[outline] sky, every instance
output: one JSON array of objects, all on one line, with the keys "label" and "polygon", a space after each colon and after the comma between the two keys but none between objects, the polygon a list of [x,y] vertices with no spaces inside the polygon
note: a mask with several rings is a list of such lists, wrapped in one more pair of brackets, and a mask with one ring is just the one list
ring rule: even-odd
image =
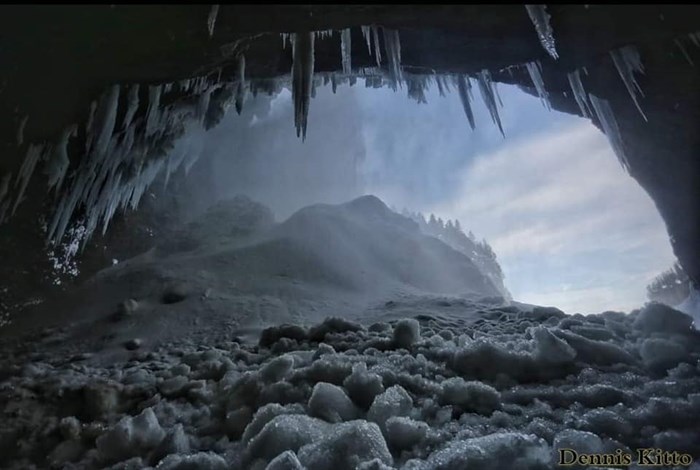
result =
[{"label": "sky", "polygon": [[[228,149],[238,157],[218,158],[217,174],[241,174],[239,183],[224,181],[219,186],[239,188],[249,180],[248,191],[284,218],[304,205],[320,202],[340,203],[358,194],[374,194],[391,206],[460,221],[463,228],[490,242],[506,275],[505,283],[517,301],[556,306],[569,313],[595,313],[607,310],[630,311],[646,302],[646,284],[674,262],[664,223],[650,198],[621,167],[604,134],[585,119],[546,109],[540,100],[513,86],[498,85],[504,107],[499,109],[506,137],[499,133],[475,88],[473,104],[477,128],[472,132],[456,92],[440,97],[436,88],[426,92],[427,103],[418,103],[406,97],[406,90],[364,88],[360,79],[355,87],[340,86],[335,96],[328,87],[318,89],[310,107],[307,138],[304,143],[294,135],[292,96],[286,89],[267,104],[237,136],[235,146],[214,142],[215,149]],[[229,140],[235,131],[225,122],[214,131]],[[354,167],[359,171],[356,179],[348,177]]]}]

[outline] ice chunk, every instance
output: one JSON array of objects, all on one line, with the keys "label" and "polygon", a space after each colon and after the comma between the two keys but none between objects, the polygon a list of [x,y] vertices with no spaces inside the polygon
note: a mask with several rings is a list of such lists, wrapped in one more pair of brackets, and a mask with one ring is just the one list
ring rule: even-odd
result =
[{"label": "ice chunk", "polygon": [[182,424],[178,424],[169,431],[165,437],[153,452],[152,458],[157,461],[166,456],[172,454],[186,454],[190,452],[190,443]]},{"label": "ice chunk", "polygon": [[558,55],[553,34],[553,30],[550,24],[550,20],[551,16],[548,14],[546,5],[543,4],[539,5],[525,5],[528,14],[535,28],[541,44],[547,53],[554,59],[558,59]]},{"label": "ice chunk", "polygon": [[409,449],[423,440],[427,433],[429,427],[426,423],[418,421],[405,417],[391,417],[386,421],[387,436],[389,443],[393,448],[401,450]]},{"label": "ice chunk", "polygon": [[294,366],[294,358],[290,355],[283,355],[272,360],[260,369],[260,375],[263,380],[270,382],[276,382],[283,379],[290,373]]},{"label": "ice chunk", "polygon": [[535,359],[544,363],[554,363],[563,364],[568,363],[574,360],[576,356],[576,351],[566,342],[552,334],[551,331],[544,327],[537,327],[532,332],[534,338],[536,343]]},{"label": "ice chunk", "polygon": [[367,419],[378,424],[382,432],[386,433],[386,421],[393,416],[409,416],[413,408],[413,401],[411,397],[405,389],[399,385],[394,385],[375,398],[367,414]]},{"label": "ice chunk", "polygon": [[387,54],[389,70],[389,74],[392,80],[392,87],[395,91],[397,83],[400,86],[403,80],[401,64],[401,50],[399,32],[396,30],[382,28],[385,47]]},{"label": "ice chunk", "polygon": [[332,423],[352,420],[358,418],[358,411],[353,403],[342,388],[329,383],[319,382],[314,387],[308,403],[309,415],[320,418]]},{"label": "ice chunk", "polygon": [[[463,75],[456,75],[455,78],[457,82],[458,93],[470,126],[473,131],[475,128],[475,121],[473,112],[470,101],[471,97],[471,85],[468,77]],[[442,96],[442,87],[440,87],[441,93]],[[439,80],[438,83],[440,85]]]},{"label": "ice chunk", "polygon": [[530,77],[541,100],[543,104],[546,108],[551,110],[551,105],[549,101],[549,97],[541,74],[541,64],[537,61],[532,61],[525,64]]},{"label": "ice chunk", "polygon": [[420,340],[420,325],[418,321],[414,319],[402,319],[395,325],[393,332],[393,340],[395,345],[400,348],[408,349],[414,344]]},{"label": "ice chunk", "polygon": [[491,470],[512,469],[523,470],[549,468],[551,461],[550,451],[546,441],[533,435],[529,435],[517,433],[498,433],[466,440],[455,440],[443,449],[430,455],[426,463],[425,469],[457,470],[461,469],[476,468],[480,470]]},{"label": "ice chunk", "polygon": [[331,425],[319,419],[303,415],[281,415],[272,419],[248,444],[247,451],[252,458],[259,458],[269,461],[285,451],[290,450],[295,451],[309,443],[320,441],[331,430]]},{"label": "ice chunk", "polygon": [[368,372],[367,368],[365,363],[358,363],[353,366],[352,373],[344,380],[343,385],[348,392],[350,397],[356,404],[364,409],[368,409],[372,404],[376,396],[382,393],[384,389],[381,376],[377,374]]},{"label": "ice chunk", "polygon": [[299,461],[296,455],[293,451],[285,451],[273,459],[264,470],[305,470],[301,463]]},{"label": "ice chunk", "polygon": [[165,432],[161,427],[151,407],[147,408],[139,415],[133,418],[128,416],[119,421],[115,426],[96,440],[96,446],[100,456],[106,461],[118,461],[141,455],[145,452],[157,446],[165,436]]},{"label": "ice chunk", "polygon": [[378,425],[362,420],[356,420],[332,426],[321,438],[301,448],[298,453],[300,462],[309,469],[320,470],[355,470],[359,464],[366,461],[377,459],[386,464],[392,464],[393,460]]},{"label": "ice chunk", "polygon": [[170,455],[160,462],[156,467],[157,470],[228,470],[230,467],[224,458],[213,452],[199,452],[199,453],[187,455]]},{"label": "ice chunk", "polygon": [[[556,451],[560,449],[572,449],[579,453],[592,454],[599,454],[605,451],[604,445],[599,436],[590,432],[571,429],[567,429],[556,435],[553,445],[553,450]],[[553,457],[558,459],[558,456]]]},{"label": "ice chunk", "polygon": [[289,414],[296,414],[300,411],[291,407],[284,407],[276,403],[271,403],[258,409],[249,425],[246,427],[241,440],[246,443],[252,439],[273,419],[278,416]]},{"label": "ice chunk", "polygon": [[618,125],[611,107],[607,100],[601,99],[590,93],[589,98],[596,116],[614,151],[624,169],[628,172],[629,166],[625,153],[621,134]]},{"label": "ice chunk", "polygon": [[505,137],[497,107],[490,73],[488,70],[485,69],[478,73],[478,82],[482,98],[494,122],[498,127],[502,135]]},{"label": "ice chunk", "polygon": [[633,46],[623,46],[625,47],[610,51],[614,64],[630,95],[640,113],[645,121],[649,121],[642,110],[637,98],[637,93],[643,96],[645,96],[635,78],[634,73],[644,73],[644,68],[637,48]]},{"label": "ice chunk", "polygon": [[314,37],[313,33],[307,32],[293,34],[293,55],[292,78],[292,96],[294,104],[295,113],[294,114],[297,137],[301,136],[303,141],[305,140],[310,101],[313,84],[314,62]]},{"label": "ice chunk", "polygon": [[352,70],[351,63],[351,32],[350,28],[346,28],[341,31],[341,52],[342,70],[344,74],[351,74]]},{"label": "ice chunk", "polygon": [[501,400],[500,393],[492,387],[479,381],[466,381],[459,377],[455,377],[445,380],[442,384],[442,389],[440,395],[440,400],[443,405],[452,405],[460,407],[464,411],[474,412],[482,414],[490,414],[501,408]]},{"label": "ice chunk", "polygon": [[219,10],[219,4],[211,6],[207,20],[207,27],[209,38],[213,36],[215,25]]}]

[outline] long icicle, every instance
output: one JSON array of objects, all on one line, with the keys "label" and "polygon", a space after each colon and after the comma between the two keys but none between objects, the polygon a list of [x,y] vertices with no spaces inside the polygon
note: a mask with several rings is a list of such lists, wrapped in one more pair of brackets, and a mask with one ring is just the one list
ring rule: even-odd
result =
[{"label": "long icicle", "polygon": [[542,46],[553,59],[558,59],[558,55],[553,34],[553,30],[550,24],[551,17],[548,13],[545,5],[525,5],[528,14],[535,27],[538,37]]},{"label": "long icicle", "polygon": [[352,69],[351,62],[351,30],[348,28],[341,31],[341,51],[342,69],[344,74],[351,74]]},{"label": "long icicle", "polygon": [[469,96],[471,85],[468,78],[463,75],[457,75],[456,78],[459,95],[461,101],[466,115],[472,130],[475,130],[475,121],[470,101],[470,96]]},{"label": "long icicle", "polygon": [[314,36],[312,32],[303,32],[293,34],[293,55],[292,78],[292,94],[295,111],[295,124],[297,136],[305,140],[306,135],[308,114],[313,83],[314,59]]},{"label": "long icicle", "polygon": [[584,117],[591,117],[591,111],[587,101],[587,95],[583,86],[580,75],[580,70],[577,69],[573,72],[567,74],[568,80],[575,99],[579,107],[581,112]]},{"label": "long icicle", "polygon": [[633,46],[625,46],[609,52],[617,70],[635,105],[646,122],[648,120],[639,103],[637,97],[637,93],[644,97],[644,93],[634,77],[634,73],[645,73],[638,50]]}]

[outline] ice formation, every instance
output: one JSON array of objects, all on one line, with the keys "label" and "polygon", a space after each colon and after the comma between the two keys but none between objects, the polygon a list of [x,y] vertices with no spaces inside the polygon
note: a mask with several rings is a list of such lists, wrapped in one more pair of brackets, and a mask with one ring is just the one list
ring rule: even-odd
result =
[{"label": "ice formation", "polygon": [[245,96],[247,88],[245,78],[245,58],[242,54],[238,57],[237,68],[237,77],[238,81],[236,89],[235,106],[236,111],[240,115],[242,111],[245,99]]},{"label": "ice formation", "polygon": [[213,36],[215,25],[219,10],[219,5],[217,4],[211,6],[209,14],[207,20],[207,27],[209,38]]},{"label": "ice formation", "polygon": [[374,44],[375,58],[377,65],[377,67],[381,67],[381,62],[382,58],[379,40],[379,36],[378,27],[374,25],[371,26],[373,40]]},{"label": "ice formation", "polygon": [[341,37],[341,50],[342,66],[342,70],[344,74],[352,74],[351,57],[352,53],[351,44],[351,32],[350,28],[345,28],[347,29],[342,30],[340,35]]},{"label": "ice formation", "polygon": [[49,189],[55,188],[56,192],[61,188],[68,169],[70,165],[67,149],[69,139],[77,135],[78,125],[72,125],[64,129],[61,137],[51,151],[46,164],[46,172],[49,176],[48,181],[48,185]]},{"label": "ice formation", "polygon": [[541,73],[541,64],[537,61],[533,61],[525,64],[529,75],[541,100],[543,104],[546,108],[551,110],[551,105],[549,101],[549,97]]},{"label": "ice formation", "polygon": [[455,78],[459,95],[461,101],[470,126],[473,131],[475,128],[475,121],[474,116],[471,105],[471,86],[470,81],[468,76],[460,75],[456,75]]},{"label": "ice formation", "polygon": [[382,28],[385,47],[389,68],[389,72],[392,82],[392,89],[396,89],[397,84],[400,86],[403,80],[401,64],[401,50],[399,34],[397,30]]},{"label": "ice formation", "polygon": [[674,40],[674,42],[681,52],[684,57],[690,65],[694,66],[695,65],[692,59],[688,53],[685,47],[681,41],[681,40],[677,38],[677,39]]},{"label": "ice formation", "polygon": [[547,11],[546,5],[525,5],[528,14],[531,20],[534,25],[541,44],[547,53],[554,59],[558,59],[558,54],[556,50],[553,30],[550,24],[550,16]]},{"label": "ice formation", "polygon": [[15,188],[19,187],[15,203],[12,209],[12,214],[14,214],[17,208],[24,198],[24,194],[28,185],[30,179],[33,174],[38,162],[43,156],[46,149],[44,145],[30,144],[25,157],[21,166],[15,182]]},{"label": "ice formation", "polygon": [[567,74],[568,81],[574,97],[581,112],[584,117],[590,117],[591,111],[588,104],[587,95],[581,81],[580,73],[579,69]]},{"label": "ice formation", "polygon": [[620,131],[612,109],[608,101],[597,97],[589,93],[588,95],[596,116],[602,127],[618,159],[625,170],[629,168]]},{"label": "ice formation", "polygon": [[371,41],[371,37],[372,31],[370,26],[363,26],[365,25],[361,26],[361,30],[363,37],[365,40],[368,52],[371,56],[372,52]]},{"label": "ice formation", "polygon": [[26,115],[21,119],[17,129],[16,138],[16,143],[18,147],[22,146],[24,142],[24,130],[25,130],[28,119],[28,115]]},{"label": "ice formation", "polygon": [[642,90],[635,78],[634,73],[644,73],[644,69],[639,52],[635,46],[625,46],[624,47],[610,51],[614,64],[622,80],[637,108],[646,122],[648,120],[641,107],[638,101],[637,93],[644,97]]},{"label": "ice formation", "polygon": [[302,33],[295,33],[293,36],[293,55],[292,78],[292,94],[294,105],[295,124],[297,135],[305,140],[309,107],[313,84],[314,62],[314,37],[313,33],[307,32]]},{"label": "ice formation", "polygon": [[122,126],[122,130],[126,130],[130,125],[138,109],[139,105],[139,96],[140,84],[133,84],[129,89],[127,100],[127,109],[125,113],[123,122]]},{"label": "ice formation", "polygon": [[485,69],[478,73],[478,82],[482,98],[491,115],[492,119],[499,129],[502,135],[505,137],[497,107],[491,76],[488,70]]}]

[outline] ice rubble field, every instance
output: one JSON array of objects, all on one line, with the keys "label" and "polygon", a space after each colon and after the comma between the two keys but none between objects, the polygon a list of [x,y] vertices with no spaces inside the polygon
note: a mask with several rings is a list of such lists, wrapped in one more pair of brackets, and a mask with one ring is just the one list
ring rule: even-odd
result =
[{"label": "ice rubble field", "polygon": [[[450,315],[428,315],[363,325],[334,317],[312,327],[285,325],[265,329],[256,345],[232,339],[214,344],[194,344],[193,340],[170,342],[148,352],[135,349],[130,360],[105,367],[88,365],[83,356],[41,355],[41,338],[25,360],[1,369],[0,467],[14,469],[49,468],[84,469],[334,469],[520,469],[553,468],[557,448],[567,447],[590,453],[650,447],[682,451],[700,458],[700,342],[688,316],[656,303],[629,314],[610,312],[589,316],[568,316],[553,308],[536,308],[529,313],[513,306],[481,305],[478,319]],[[46,330],[43,339],[59,334],[61,330]]]}]

